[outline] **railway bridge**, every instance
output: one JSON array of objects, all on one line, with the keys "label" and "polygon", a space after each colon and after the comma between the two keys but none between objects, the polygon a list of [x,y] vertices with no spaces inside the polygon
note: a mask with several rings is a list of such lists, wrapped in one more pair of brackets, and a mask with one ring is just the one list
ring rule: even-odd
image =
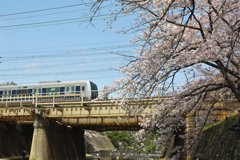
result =
[{"label": "railway bridge", "polygon": [[[103,100],[93,101],[84,99],[84,93],[79,94],[65,95],[50,95],[32,94],[25,95],[21,94],[17,95],[8,95],[0,97],[0,149],[1,157],[8,157],[20,155],[22,146],[26,147],[27,151],[30,155],[30,160],[71,159],[76,160],[85,159],[84,129],[99,131],[122,130],[138,130],[140,129],[138,117],[142,115],[132,116],[120,107],[111,102],[111,100]],[[154,104],[158,102],[158,98],[153,100],[145,99],[140,102],[144,109],[143,113],[151,111]]]},{"label": "railway bridge", "polygon": [[[30,160],[80,160],[86,160],[85,154],[84,129],[99,131],[124,130],[138,130],[142,127],[138,126],[140,122],[138,118],[142,115],[133,116],[114,103],[109,100],[100,100],[94,101],[85,99],[83,92],[69,95],[41,94],[32,94],[6,95],[0,97],[0,157],[5,157],[20,156],[22,147],[25,146],[30,157]],[[153,105],[158,103],[160,99],[156,97],[153,99],[144,99],[136,104],[142,107],[142,113],[153,111]],[[220,110],[216,116],[217,120],[221,120],[227,116],[228,113]],[[132,108],[136,105],[133,101],[130,105]],[[195,117],[186,117],[190,121]],[[187,125],[186,128],[187,130],[193,126]],[[164,99],[168,99],[170,97],[165,97]]]}]

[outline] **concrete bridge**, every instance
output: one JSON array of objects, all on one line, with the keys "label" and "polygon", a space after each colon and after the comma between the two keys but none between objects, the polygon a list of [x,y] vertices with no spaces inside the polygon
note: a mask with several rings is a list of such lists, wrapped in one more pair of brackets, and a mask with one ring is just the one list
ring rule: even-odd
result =
[{"label": "concrete bridge", "polygon": [[[20,156],[24,144],[30,157],[30,160],[79,160],[85,160],[84,128],[85,129],[100,131],[121,130],[138,130],[140,129],[138,117],[142,115],[133,116],[129,114],[126,114],[125,110],[111,102],[110,100],[102,100],[94,101],[88,100],[84,97],[84,93],[79,94],[67,95],[37,95],[33,94],[23,95],[9,95],[0,97],[0,157],[7,157]],[[155,98],[153,99],[145,99],[138,103],[138,105],[142,107],[142,113],[153,111],[153,105],[158,103],[159,98]],[[226,117],[227,113],[220,110],[218,115],[211,115],[220,120]],[[187,124],[186,130],[194,126]],[[137,103],[133,103],[129,105],[133,107]],[[186,118],[191,121],[191,117]],[[167,100],[169,97],[165,97]]]},{"label": "concrete bridge", "polygon": [[[102,100],[96,101],[86,100],[82,94],[68,95],[29,95],[8,95],[0,98],[0,157],[21,156],[21,147],[25,146],[29,154],[31,160],[49,160],[54,159],[59,160],[63,159],[64,160],[70,159],[75,160],[85,160],[84,129],[100,131],[121,130],[138,130],[140,129],[138,117],[142,115],[132,116],[120,107],[114,104],[109,100]],[[139,104],[143,106],[143,112],[150,112],[152,109],[152,105],[158,102],[157,97],[154,101],[147,99],[140,102]],[[137,104],[132,104],[133,106]]]}]

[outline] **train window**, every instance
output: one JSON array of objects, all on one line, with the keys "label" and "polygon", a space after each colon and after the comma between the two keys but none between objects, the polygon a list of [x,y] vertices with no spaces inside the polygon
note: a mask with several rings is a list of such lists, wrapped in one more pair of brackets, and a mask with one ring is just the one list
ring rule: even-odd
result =
[{"label": "train window", "polygon": [[65,91],[65,87],[60,87],[60,91],[61,93],[59,94],[63,95]]},{"label": "train window", "polygon": [[66,94],[69,94],[70,87],[66,87]]},{"label": "train window", "polygon": [[28,93],[32,93],[33,91],[33,89],[28,89]]},{"label": "train window", "polygon": [[85,91],[85,86],[82,86],[82,91]]},{"label": "train window", "polygon": [[41,95],[46,95],[46,91],[47,89],[46,88],[42,88],[42,92],[43,94]]},{"label": "train window", "polygon": [[4,94],[6,94],[4,95],[11,94],[11,90],[7,90],[7,92],[6,90]]},{"label": "train window", "polygon": [[76,92],[76,94],[80,94],[81,89],[80,86],[76,86],[75,90]]},{"label": "train window", "polygon": [[6,95],[8,94],[8,91],[4,91],[3,94]]},{"label": "train window", "polygon": [[21,90],[17,90],[17,94],[21,94],[28,93],[28,90],[26,89],[19,89]]},{"label": "train window", "polygon": [[7,90],[3,92],[4,95],[8,95],[11,94],[11,90]]},{"label": "train window", "polygon": [[74,94],[75,89],[74,91],[74,88],[76,87],[72,86],[71,87],[71,94]]},{"label": "train window", "polygon": [[66,94],[74,94],[74,86],[67,86],[66,89]]},{"label": "train window", "polygon": [[41,88],[36,88],[38,89],[33,89],[33,93],[40,94],[41,94]]},{"label": "train window", "polygon": [[16,90],[12,90],[12,94],[16,94]]},{"label": "train window", "polygon": [[91,88],[91,90],[98,90],[98,89],[96,85],[94,83],[90,82]]}]

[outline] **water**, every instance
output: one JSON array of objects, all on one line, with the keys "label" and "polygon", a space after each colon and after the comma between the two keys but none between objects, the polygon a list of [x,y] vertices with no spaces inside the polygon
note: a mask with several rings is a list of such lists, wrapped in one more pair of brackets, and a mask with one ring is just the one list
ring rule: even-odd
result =
[{"label": "water", "polygon": [[104,160],[153,160],[154,158],[158,158],[158,159],[160,158],[159,153],[157,156],[153,157],[150,158],[150,156],[145,154],[139,154],[135,151],[129,150],[125,150],[121,151],[114,151],[116,152],[108,151],[102,151],[95,153],[91,154],[94,155],[94,158],[88,158],[89,160],[92,159],[97,160],[95,159]]}]

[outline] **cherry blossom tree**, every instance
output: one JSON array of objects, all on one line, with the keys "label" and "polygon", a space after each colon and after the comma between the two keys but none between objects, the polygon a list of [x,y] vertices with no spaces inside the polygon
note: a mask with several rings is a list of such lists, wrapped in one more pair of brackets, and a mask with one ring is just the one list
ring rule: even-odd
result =
[{"label": "cherry blossom tree", "polygon": [[[158,86],[162,96],[169,91],[177,80],[175,76],[184,71],[186,75],[194,71],[200,73],[201,77],[195,81],[187,79],[186,84],[182,87],[175,89],[168,100],[163,99],[156,104],[152,113],[147,113],[141,118],[143,130],[138,133],[136,140],[141,141],[148,134],[153,132],[162,136],[154,140],[156,146],[160,148],[169,144],[171,138],[177,135],[179,129],[189,123],[186,119],[188,115],[196,117],[193,121],[196,133],[188,145],[175,146],[174,153],[176,159],[180,157],[180,153],[186,153],[186,151],[191,149],[192,143],[196,142],[197,138],[206,124],[208,118],[217,106],[217,102],[227,103],[235,100],[240,102],[240,52],[239,48],[240,16],[240,0],[115,0],[116,6],[118,10],[109,14],[116,14],[116,18],[107,20],[108,28],[117,18],[118,14],[123,13],[128,16],[131,12],[137,14],[131,25],[115,32],[122,34],[130,32],[136,33],[130,41],[133,44],[141,44],[141,49],[132,51],[135,55],[128,64],[119,70],[125,73],[126,77],[115,81],[112,86],[104,87],[108,88],[103,94],[109,93],[114,91],[118,91],[118,97],[115,97],[115,101],[134,116],[140,114],[145,106],[137,105],[131,106],[132,100],[136,103],[147,97],[152,97]],[[92,7],[93,18],[99,9],[105,2],[105,0],[97,0]],[[190,137],[188,133],[194,130],[189,130],[178,137],[184,140]]]}]

